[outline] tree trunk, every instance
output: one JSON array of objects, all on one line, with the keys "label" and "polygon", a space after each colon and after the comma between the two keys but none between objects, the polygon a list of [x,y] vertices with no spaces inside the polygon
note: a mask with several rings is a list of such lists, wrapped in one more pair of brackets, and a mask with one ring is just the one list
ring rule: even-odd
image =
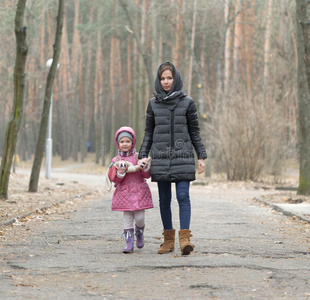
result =
[{"label": "tree trunk", "polygon": [[270,50],[270,46],[271,28],[272,8],[272,0],[268,0],[267,7],[267,14],[266,19],[267,17],[266,24],[265,40],[264,51],[264,72],[263,79],[264,87],[264,91],[265,105],[268,101],[268,97],[267,92],[268,94],[269,74],[269,70]]},{"label": "tree trunk", "polygon": [[63,145],[61,149],[62,160],[65,160],[69,159],[72,152],[72,142],[77,133],[73,132],[77,129],[73,125],[72,127],[74,118],[72,112],[74,113],[74,109],[71,109],[72,105],[72,96],[70,92],[72,87],[72,75],[70,67],[70,50],[68,38],[68,34],[67,17],[66,8],[65,6],[63,25],[61,45],[62,49],[62,54],[60,58],[60,63],[61,67],[59,71],[57,79],[60,91],[61,91],[59,99],[62,105],[61,108],[61,115],[60,119],[61,121],[58,125],[62,134]]},{"label": "tree trunk", "polygon": [[195,34],[196,24],[197,6],[197,0],[194,0],[194,1],[193,20],[191,38],[191,42],[190,47],[191,51],[189,67],[189,72],[188,85],[187,92],[190,96],[191,95],[192,77],[193,64],[194,54],[194,50]]},{"label": "tree trunk", "polygon": [[86,125],[86,121],[85,102],[85,89],[84,70],[83,66],[84,62],[83,57],[82,55],[79,64],[79,76],[78,80],[79,88],[79,94],[78,92],[80,102],[79,105],[79,128],[80,146],[79,146],[81,153],[81,162],[83,162],[87,155],[87,137],[88,135],[85,129]]},{"label": "tree trunk", "polygon": [[80,19],[79,21],[80,11],[80,1],[76,1],[75,3],[74,14],[73,33],[72,42],[72,51],[70,68],[72,73],[72,77],[73,85],[74,88],[78,88],[79,68],[79,63],[82,50],[80,35],[80,30],[76,27],[79,25]]},{"label": "tree trunk", "polygon": [[[146,84],[146,79],[145,72],[147,72],[144,66],[143,56],[141,54],[138,58],[138,66],[137,70],[139,70],[138,74],[140,74],[138,81],[138,85],[139,87],[137,93],[136,102],[137,100],[136,106],[136,110],[135,127],[134,127],[136,135],[136,144],[141,145],[143,137],[143,130],[144,126],[143,121],[145,120],[139,116],[146,114],[145,113],[145,100],[149,99],[150,95],[147,89],[151,86]],[[136,6],[141,8],[141,18],[137,18],[136,20],[140,29],[138,32],[139,42],[144,51],[148,54],[147,50],[146,39],[147,23],[146,16],[147,10],[146,1],[141,1],[136,1]],[[138,42],[137,44],[138,48],[139,46]]]},{"label": "tree trunk", "polygon": [[176,67],[180,70],[182,53],[182,37],[183,29],[182,16],[182,12],[183,0],[178,0],[177,3],[177,7],[176,26],[176,43],[174,48],[173,48],[175,52],[174,59],[174,63]]},{"label": "tree trunk", "polygon": [[132,44],[130,41],[129,36],[127,39],[127,73],[128,91],[128,124],[132,124],[133,106],[134,99],[133,96],[133,83],[132,64]]},{"label": "tree trunk", "polygon": [[[97,47],[96,58],[95,85],[94,102],[95,136],[96,163],[99,164],[99,161],[102,157],[98,154],[101,147],[102,141],[101,143],[103,131],[104,130],[102,126],[103,122],[103,114],[104,114],[102,102],[103,92],[104,79],[103,74],[103,64],[102,47],[101,34],[102,34],[101,30],[98,30],[97,35]],[[97,11],[97,20],[100,20],[102,15],[102,10],[100,6]]]},{"label": "tree trunk", "polygon": [[53,85],[56,73],[60,55],[61,47],[61,41],[63,24],[64,14],[64,0],[59,0],[58,12],[57,23],[57,27],[56,31],[54,49],[53,62],[51,66],[48,74],[45,92],[44,103],[40,126],[39,135],[35,155],[31,175],[29,185],[29,192],[37,192],[38,185],[40,172],[43,156],[48,124],[49,115]]},{"label": "tree trunk", "polygon": [[18,133],[21,125],[23,110],[23,101],[25,82],[25,67],[28,50],[26,39],[26,27],[23,26],[23,22],[26,0],[19,0],[17,6],[15,18],[16,53],[14,77],[14,100],[12,114],[5,136],[4,147],[0,170],[0,199],[7,199],[8,195],[8,186],[13,156],[15,151]]},{"label": "tree trunk", "polygon": [[[73,28],[72,49],[70,65],[72,83],[72,91],[78,91],[79,89],[78,80],[79,82],[79,69],[81,61],[80,56],[81,58],[81,46],[80,33],[77,27],[79,23],[80,9],[80,1],[75,1],[74,16]],[[80,101],[79,93],[76,93],[72,98],[74,103],[72,103],[72,111],[74,114],[72,122],[74,126],[73,130],[74,134],[72,138],[72,155],[75,161],[79,160],[78,159],[78,152],[80,149],[80,140],[84,138],[80,133],[80,125],[81,119],[79,111],[79,105]]]},{"label": "tree trunk", "polygon": [[144,48],[133,25],[132,18],[131,18],[128,10],[127,5],[124,0],[119,0],[119,1],[125,12],[131,29],[134,36],[135,41],[136,40],[139,52],[143,59],[143,60],[147,74],[149,83],[149,90],[150,96],[152,95],[153,91],[153,86],[154,82],[153,77],[153,73],[151,61],[150,57],[146,51],[146,50],[145,46]]},{"label": "tree trunk", "polygon": [[243,26],[242,13],[240,13],[242,8],[241,4],[241,0],[237,0],[236,2],[235,9],[235,14],[236,16],[235,20],[234,39],[233,60],[233,91],[235,92],[237,91],[239,86],[240,72],[241,47],[242,46],[243,36],[243,32],[242,30]]},{"label": "tree trunk", "polygon": [[151,14],[152,18],[152,41],[153,39],[152,51],[153,55],[152,56],[152,70],[154,70],[159,64],[159,31],[158,12],[158,7],[157,0],[152,0]]},{"label": "tree trunk", "polygon": [[115,35],[115,13],[116,9],[115,7],[115,3],[112,4],[111,21],[111,33],[110,54],[110,72],[109,76],[110,78],[111,110],[111,116],[110,114],[111,120],[111,130],[112,132],[110,144],[110,153],[113,153],[114,145],[114,135],[116,131],[116,93],[118,76],[117,72],[115,55],[116,51],[117,43]]},{"label": "tree trunk", "polygon": [[[194,4],[193,17],[193,21],[191,34],[187,33],[187,37],[191,42],[190,41],[189,54],[189,58],[184,61],[190,60],[189,67],[189,76],[187,80],[188,80],[188,90],[186,91],[190,96],[191,94],[192,78],[193,68],[196,73],[198,78],[198,85],[197,83],[198,91],[198,111],[199,115],[203,115],[204,113],[204,100],[203,77],[199,67],[197,58],[196,57],[194,46],[195,45],[196,27],[197,5],[197,1],[195,0]],[[186,18],[182,14],[183,23],[187,28]]]},{"label": "tree trunk", "polygon": [[[138,79],[134,80],[133,89],[133,108],[132,117],[133,121],[132,122],[132,126],[134,129],[138,128],[139,120],[139,110],[140,96],[141,94],[140,89],[141,91],[140,84],[140,79],[136,80]],[[133,71],[134,69],[136,74],[140,74],[140,64],[139,66],[140,60],[140,56],[136,55],[133,58]],[[133,53],[138,53],[138,49],[137,40],[133,38]],[[136,21],[139,25],[141,20],[140,15],[136,12],[134,17]],[[140,0],[136,0],[135,3],[136,7],[140,7]],[[141,78],[138,75],[137,78]]]},{"label": "tree trunk", "polygon": [[[254,9],[255,4],[255,0],[248,1],[248,0],[245,2],[247,3],[245,7],[247,8],[246,14],[245,35],[246,44],[245,42],[246,52],[246,73],[247,91],[248,95],[251,95],[252,85],[252,76],[253,54],[253,42],[254,30],[253,30],[255,22]],[[249,3],[250,7],[247,7]]]},{"label": "tree trunk", "polygon": [[297,32],[298,63],[298,74],[297,78],[298,88],[299,130],[298,129],[300,173],[299,177],[299,185],[297,193],[304,195],[310,195],[310,116],[310,42],[310,29],[308,23],[310,16],[310,3],[306,0],[296,0],[296,10]]},{"label": "tree trunk", "polygon": [[230,87],[230,83],[232,67],[232,56],[231,58],[232,50],[231,52],[232,46],[232,35],[233,27],[230,23],[230,19],[232,14],[231,11],[231,1],[227,1],[224,5],[225,5],[224,12],[225,23],[227,27],[225,38],[225,49],[224,54],[225,58],[224,77],[224,95],[226,96],[228,93]]},{"label": "tree trunk", "polygon": [[162,12],[162,10],[161,8],[158,12],[157,16],[158,28],[158,63],[156,65],[155,70],[161,62],[163,62],[163,44],[163,30],[164,24],[162,24],[160,16]]},{"label": "tree trunk", "polygon": [[[83,64],[80,65],[79,79],[80,95],[81,100],[80,105],[80,113],[82,120],[82,124],[80,129],[83,133],[80,146],[82,150],[82,157],[86,158],[87,154],[88,148],[87,144],[93,142],[90,135],[91,128],[90,116],[92,113],[92,107],[94,91],[93,86],[94,71],[93,73],[94,65],[93,54],[94,48],[92,45],[93,35],[88,33],[87,40],[87,49],[85,59],[84,61],[82,60]],[[94,22],[94,0],[89,1],[89,10],[88,14],[90,23]],[[86,70],[83,69],[84,62],[85,60],[85,66]],[[90,150],[92,150],[92,145],[90,145]]]}]

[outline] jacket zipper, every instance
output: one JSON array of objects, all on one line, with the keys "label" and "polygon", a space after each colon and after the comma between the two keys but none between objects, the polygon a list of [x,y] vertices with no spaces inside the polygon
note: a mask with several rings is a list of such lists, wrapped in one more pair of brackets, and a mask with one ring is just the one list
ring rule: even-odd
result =
[{"label": "jacket zipper", "polygon": [[171,110],[171,125],[170,129],[171,127],[170,131],[171,129],[170,135],[171,133],[171,150],[174,150],[174,110]]}]

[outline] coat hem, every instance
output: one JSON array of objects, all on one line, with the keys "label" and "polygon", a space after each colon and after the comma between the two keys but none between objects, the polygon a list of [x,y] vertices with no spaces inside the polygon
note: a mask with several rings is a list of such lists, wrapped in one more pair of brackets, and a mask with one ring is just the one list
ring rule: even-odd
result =
[{"label": "coat hem", "polygon": [[136,211],[150,209],[154,208],[154,206],[150,207],[148,207],[136,209],[113,209],[113,208],[110,210],[115,211]]}]

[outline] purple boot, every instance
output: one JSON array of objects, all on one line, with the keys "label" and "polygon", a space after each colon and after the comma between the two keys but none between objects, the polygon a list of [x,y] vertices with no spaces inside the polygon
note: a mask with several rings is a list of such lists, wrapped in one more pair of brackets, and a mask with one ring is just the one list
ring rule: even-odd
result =
[{"label": "purple boot", "polygon": [[145,226],[144,226],[141,228],[137,226],[136,225],[135,231],[136,229],[136,234],[135,232],[136,238],[136,244],[137,248],[143,248],[144,246],[144,236],[143,234]]},{"label": "purple boot", "polygon": [[126,246],[123,250],[123,253],[132,253],[134,249],[134,229],[125,229],[123,234],[125,238],[126,242]]}]

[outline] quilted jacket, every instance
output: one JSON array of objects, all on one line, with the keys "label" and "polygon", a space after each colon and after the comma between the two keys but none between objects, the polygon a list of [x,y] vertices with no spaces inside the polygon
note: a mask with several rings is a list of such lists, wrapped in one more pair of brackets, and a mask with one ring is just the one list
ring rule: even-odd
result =
[{"label": "quilted jacket", "polygon": [[198,159],[207,159],[207,154],[204,145],[201,139],[196,106],[194,100],[190,97],[186,95],[182,89],[183,84],[183,80],[180,74],[174,65],[170,63],[174,69],[174,80],[172,88],[168,94],[162,89],[158,71],[155,83],[155,89],[157,93],[154,98],[150,99],[148,104],[146,116],[145,135],[139,153],[139,158],[147,157],[150,152],[152,160],[152,167],[151,171],[152,181],[168,181],[172,182],[181,181],[191,181],[195,180],[195,157],[194,153],[196,152]]},{"label": "quilted jacket", "polygon": [[[122,178],[116,177],[114,181],[115,186],[115,190],[112,199],[112,211],[134,211],[146,209],[153,208],[152,198],[150,189],[146,181],[146,179],[150,177],[150,171],[145,172],[141,170],[134,173],[128,173]],[[112,163],[124,159],[136,165],[137,163],[137,153],[132,154],[134,155],[128,156],[122,156],[119,154],[112,159]],[[135,133],[133,129],[129,127],[122,127],[115,133],[115,143],[118,148],[117,138],[118,134],[123,131],[127,131],[131,133],[134,137],[133,148],[134,148],[136,141]]]}]

